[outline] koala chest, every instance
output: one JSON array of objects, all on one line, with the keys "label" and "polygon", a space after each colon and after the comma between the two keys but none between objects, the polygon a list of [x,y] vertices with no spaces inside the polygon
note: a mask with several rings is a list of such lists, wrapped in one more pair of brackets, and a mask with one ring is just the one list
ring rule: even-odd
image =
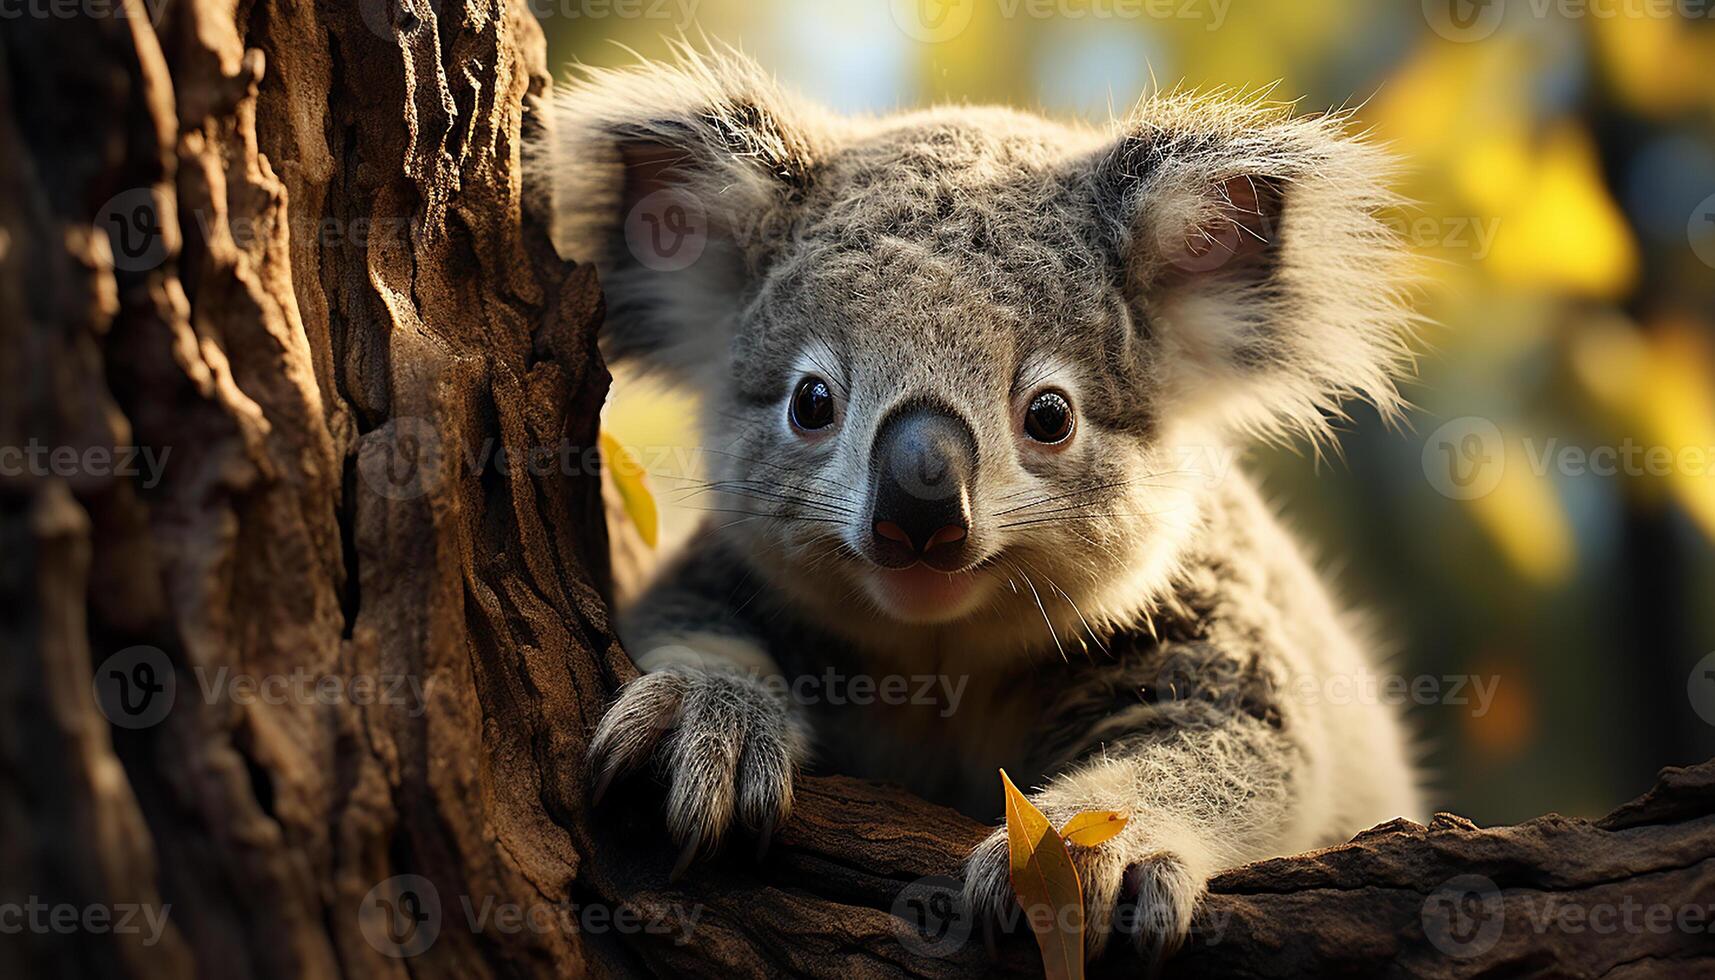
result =
[{"label": "koala chest", "polygon": [[995,820],[1003,810],[998,770],[1004,768],[1020,786],[1035,783],[1043,774],[1032,770],[1033,739],[1041,724],[1041,709],[1026,692],[963,675],[907,673],[875,677],[875,685],[857,684],[842,695],[807,704],[815,732],[817,769],[896,783],[925,798],[984,820]]}]

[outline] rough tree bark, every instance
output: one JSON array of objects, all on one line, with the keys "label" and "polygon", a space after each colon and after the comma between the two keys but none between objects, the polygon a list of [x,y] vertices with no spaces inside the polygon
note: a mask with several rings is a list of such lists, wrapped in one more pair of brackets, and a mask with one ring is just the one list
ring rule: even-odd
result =
[{"label": "rough tree bark", "polygon": [[[976,936],[933,958],[893,910],[920,878],[951,874],[983,827],[887,788],[834,777],[806,779],[798,808],[764,861],[727,854],[672,887],[654,801],[634,791],[592,816],[582,793],[584,740],[608,695],[633,672],[609,631],[599,481],[587,464],[608,379],[592,342],[601,307],[594,276],[555,259],[520,176],[520,135],[536,123],[528,101],[548,84],[541,36],[523,0],[91,0],[69,15],[14,16],[0,30],[0,447],[38,450],[0,476],[0,908],[75,906],[80,922],[65,928],[50,912],[0,936],[5,976],[536,976],[654,971],[840,975],[1034,973],[1028,941],[1003,938],[992,961]],[[1201,931],[1174,973],[1644,976],[1715,970],[1708,933],[1575,931],[1546,907],[1715,902],[1715,764],[1668,772],[1652,795],[1598,823],[1552,818],[1486,831],[1454,818],[1380,828],[1339,849],[1235,870],[1216,881]],[[101,927],[89,908],[166,910],[160,936]],[[1483,876],[1443,929],[1434,896],[1459,875]],[[521,468],[533,447],[564,449],[572,467]]]}]

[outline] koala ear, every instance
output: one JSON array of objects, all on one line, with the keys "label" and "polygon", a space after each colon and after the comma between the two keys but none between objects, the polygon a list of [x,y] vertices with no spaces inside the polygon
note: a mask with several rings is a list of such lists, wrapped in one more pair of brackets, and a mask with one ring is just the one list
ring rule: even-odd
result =
[{"label": "koala ear", "polygon": [[1287,107],[1258,102],[1172,94],[1144,102],[1096,165],[1096,211],[1126,276],[1126,290],[1166,411],[1183,412],[1266,436],[1324,436],[1346,397],[1367,398],[1388,416],[1402,405],[1392,379],[1410,365],[1412,279],[1406,252],[1383,212],[1399,203],[1386,187],[1392,168],[1388,155],[1344,132],[1344,116],[1292,116]]},{"label": "koala ear", "polygon": [[727,48],[705,54],[680,44],[675,65],[646,63],[623,70],[591,69],[553,94],[544,137],[532,149],[532,167],[552,191],[553,239],[562,256],[593,262],[601,275],[608,307],[602,347],[611,362],[636,359],[642,366],[694,384],[726,364],[734,319],[746,281],[758,271],[808,185],[831,128],[826,115],[791,102],[754,62]]}]

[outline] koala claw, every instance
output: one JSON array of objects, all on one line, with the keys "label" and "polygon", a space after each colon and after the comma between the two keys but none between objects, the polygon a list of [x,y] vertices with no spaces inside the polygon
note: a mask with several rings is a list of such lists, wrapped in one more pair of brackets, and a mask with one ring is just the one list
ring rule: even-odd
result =
[{"label": "koala claw", "polygon": [[601,770],[591,792],[591,806],[599,806],[607,791],[613,782],[618,770],[614,767]]},{"label": "koala claw", "polygon": [[776,819],[773,815],[765,818],[757,831],[756,859],[759,863],[765,858],[772,840],[772,836],[776,825]]},{"label": "koala claw", "polygon": [[773,831],[791,808],[793,777],[808,748],[806,728],[777,695],[751,674],[672,667],[641,676],[628,684],[598,724],[589,748],[589,770],[594,778],[592,805],[598,804],[615,780],[650,764],[667,782],[667,823],[672,838],[683,847],[669,879],[675,882],[699,856],[713,850],[735,818],[760,835],[759,858]]},{"label": "koala claw", "polygon": [[[1086,951],[1091,960],[1101,956],[1114,933],[1125,934],[1152,972],[1183,944],[1192,926],[1192,914],[1207,884],[1175,851],[1155,845],[1141,826],[1131,826],[1111,840],[1094,847],[1069,845],[1069,851],[1080,880],[1085,901]],[[1012,889],[1006,831],[1001,827],[975,848],[966,860],[965,891],[967,905],[984,928],[985,942],[993,953],[994,924],[1010,929],[1022,916]],[[1044,807],[1051,822],[1061,825],[1072,813],[1058,814]]]},{"label": "koala claw", "polygon": [[669,885],[677,882],[693,862],[700,848],[701,841],[693,839],[686,843],[668,877]]}]

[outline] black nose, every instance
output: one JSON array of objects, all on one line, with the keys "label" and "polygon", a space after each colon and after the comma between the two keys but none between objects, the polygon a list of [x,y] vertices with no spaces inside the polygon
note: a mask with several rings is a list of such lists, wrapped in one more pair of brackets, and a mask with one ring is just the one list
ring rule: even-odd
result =
[{"label": "black nose", "polygon": [[889,567],[906,567],[919,560],[941,571],[955,571],[964,565],[970,529],[970,496],[976,468],[976,442],[968,425],[949,410],[934,405],[912,404],[895,411],[879,428],[871,454],[872,543],[876,560]]}]

